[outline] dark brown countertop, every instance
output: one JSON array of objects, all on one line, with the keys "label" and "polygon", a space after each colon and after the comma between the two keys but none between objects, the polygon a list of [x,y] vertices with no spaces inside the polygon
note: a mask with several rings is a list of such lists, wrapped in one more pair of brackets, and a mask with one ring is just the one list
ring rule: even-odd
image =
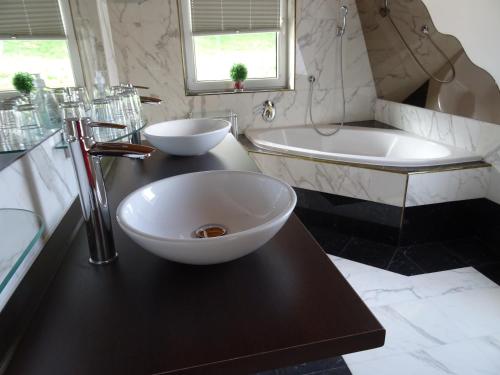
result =
[{"label": "dark brown countertop", "polygon": [[[253,254],[229,263],[213,266],[190,266],[173,263],[154,256],[133,243],[114,222],[116,245],[120,255],[119,260],[112,265],[101,267],[90,266],[84,231],[80,232],[13,357],[6,374],[200,374],[245,374],[383,346],[385,331],[297,218],[294,214],[275,238]],[[257,170],[244,149],[229,135],[225,141],[205,156],[188,158],[169,157],[159,152],[145,162],[117,158],[107,181],[110,204],[113,212],[124,195],[149,182],[182,173],[214,169]]]}]

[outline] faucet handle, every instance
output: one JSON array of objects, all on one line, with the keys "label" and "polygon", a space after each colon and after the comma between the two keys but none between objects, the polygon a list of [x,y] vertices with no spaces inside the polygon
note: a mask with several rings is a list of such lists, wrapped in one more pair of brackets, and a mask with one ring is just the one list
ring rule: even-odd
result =
[{"label": "faucet handle", "polygon": [[66,133],[68,140],[75,140],[79,138],[89,138],[93,136],[92,128],[96,127],[100,128],[104,128],[125,129],[126,127],[125,125],[103,122],[93,122],[88,116],[83,118],[66,118]]},{"label": "faucet handle", "polygon": [[140,96],[140,102],[143,104],[158,104],[162,103],[162,99],[156,97],[146,96]]},{"label": "faucet handle", "polygon": [[125,157],[139,159],[145,159],[150,157],[155,150],[155,148],[149,146],[132,144],[128,143],[100,143],[95,143],[89,151],[89,154],[95,156],[104,156]]},{"label": "faucet handle", "polygon": [[126,128],[126,125],[112,123],[104,122],[91,122],[87,125],[91,127],[105,128],[124,129]]}]

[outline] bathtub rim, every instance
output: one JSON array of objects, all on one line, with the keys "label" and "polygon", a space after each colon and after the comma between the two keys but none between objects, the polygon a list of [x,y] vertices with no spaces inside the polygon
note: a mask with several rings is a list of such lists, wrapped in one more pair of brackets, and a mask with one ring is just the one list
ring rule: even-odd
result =
[{"label": "bathtub rim", "polygon": [[463,170],[477,168],[489,168],[493,166],[491,164],[483,160],[433,166],[411,167],[405,167],[385,166],[373,164],[357,163],[337,160],[325,159],[312,156],[306,156],[289,153],[286,153],[267,149],[254,145],[246,135],[242,134],[237,138],[247,152],[266,155],[286,157],[300,159],[310,161],[347,166],[351,167],[367,169],[406,175],[428,173],[435,173],[447,171]]},{"label": "bathtub rim", "polygon": [[[248,152],[291,157],[319,162],[349,166],[395,173],[406,174],[428,173],[486,167],[491,167],[491,164],[485,161],[482,156],[461,148],[434,141],[418,135],[393,127],[362,126],[353,124],[344,124],[350,128],[363,129],[378,132],[386,132],[388,131],[398,133],[429,142],[435,143],[450,149],[456,149],[470,154],[472,158],[478,160],[457,161],[446,163],[437,163],[433,165],[406,166],[404,165],[385,165],[361,161],[357,162],[352,160],[332,159],[322,158],[321,156],[304,152],[287,152],[281,148],[269,146],[268,147],[253,143],[251,136],[251,132],[263,132],[273,130],[278,130],[302,128],[312,129],[309,125],[291,126],[282,126],[264,129],[256,128],[250,128],[246,129],[245,134],[239,136],[240,142],[244,145]],[[331,128],[339,125],[323,125],[317,126]],[[246,133],[250,130],[250,138]],[[378,157],[371,157],[375,159]]]}]

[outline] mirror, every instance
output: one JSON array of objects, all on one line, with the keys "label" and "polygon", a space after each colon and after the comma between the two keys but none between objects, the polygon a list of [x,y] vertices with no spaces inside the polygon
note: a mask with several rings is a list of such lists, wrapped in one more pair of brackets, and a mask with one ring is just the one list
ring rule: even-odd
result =
[{"label": "mirror", "polygon": [[443,34],[437,31],[427,8],[421,0],[356,0],[377,92],[379,98],[487,122],[500,124],[500,90],[492,76],[486,71],[472,63],[458,39],[453,36]]}]

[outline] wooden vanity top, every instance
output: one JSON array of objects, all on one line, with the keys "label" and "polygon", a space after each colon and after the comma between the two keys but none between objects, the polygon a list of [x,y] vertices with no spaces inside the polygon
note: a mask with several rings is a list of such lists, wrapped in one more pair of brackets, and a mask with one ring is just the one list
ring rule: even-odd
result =
[{"label": "wooden vanity top", "polygon": [[[384,344],[385,331],[294,214],[273,240],[251,255],[229,263],[215,266],[187,266],[163,260],[144,250],[130,240],[113,221],[119,260],[110,266],[96,267],[87,263],[88,253],[84,229],[77,237],[12,359],[7,374],[218,374],[246,374],[378,347]],[[151,159],[144,161],[117,158],[107,179],[108,195],[113,214],[118,204],[127,194],[149,182],[183,173],[215,169],[258,170],[243,148],[230,135],[208,155],[188,158],[170,157],[157,151]],[[180,211],[171,215],[183,215]]]}]

